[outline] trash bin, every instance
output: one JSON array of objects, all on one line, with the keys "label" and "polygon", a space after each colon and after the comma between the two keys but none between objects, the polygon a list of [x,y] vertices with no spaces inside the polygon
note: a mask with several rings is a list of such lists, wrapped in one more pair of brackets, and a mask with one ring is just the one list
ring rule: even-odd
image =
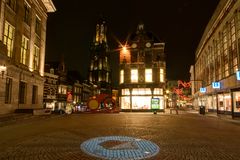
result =
[{"label": "trash bin", "polygon": [[199,109],[201,115],[202,113],[204,116],[205,112],[205,106],[200,106],[200,111]]}]

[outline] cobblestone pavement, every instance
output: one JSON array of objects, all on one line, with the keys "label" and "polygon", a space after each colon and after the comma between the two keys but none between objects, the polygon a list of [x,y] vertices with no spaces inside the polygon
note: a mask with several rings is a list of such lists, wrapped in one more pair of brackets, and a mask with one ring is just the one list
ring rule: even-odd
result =
[{"label": "cobblestone pavement", "polygon": [[10,123],[0,126],[0,159],[3,160],[88,160],[96,160],[100,159],[87,154],[81,150],[81,144],[86,141],[97,137],[110,136],[125,136],[137,138],[149,141],[159,146],[159,153],[147,160],[239,160],[240,150],[240,123],[236,123],[212,116],[207,116],[179,111],[179,115],[164,113],[159,114],[145,113],[130,113],[108,114],[76,114],[50,117],[44,118],[31,118],[20,123]]}]

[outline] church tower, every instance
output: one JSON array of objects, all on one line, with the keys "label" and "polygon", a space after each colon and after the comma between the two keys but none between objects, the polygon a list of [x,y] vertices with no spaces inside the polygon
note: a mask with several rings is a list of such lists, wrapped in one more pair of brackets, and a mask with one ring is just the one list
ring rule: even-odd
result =
[{"label": "church tower", "polygon": [[102,18],[97,22],[96,27],[96,33],[90,48],[91,55],[89,71],[89,81],[95,85],[96,86],[96,90],[95,92],[96,94],[105,93],[111,94],[111,78],[110,59],[110,55],[108,46],[107,41],[107,35],[106,37],[107,30],[106,21]]}]

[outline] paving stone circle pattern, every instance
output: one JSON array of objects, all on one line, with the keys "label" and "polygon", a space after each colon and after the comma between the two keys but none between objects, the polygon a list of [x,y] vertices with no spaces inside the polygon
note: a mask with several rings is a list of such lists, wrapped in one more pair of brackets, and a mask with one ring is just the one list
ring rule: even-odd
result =
[{"label": "paving stone circle pattern", "polygon": [[152,157],[159,153],[160,149],[156,144],[152,142],[147,140],[124,136],[107,136],[105,137],[99,137],[93,138],[83,142],[80,146],[82,151],[92,156],[104,159],[113,160],[140,160]]}]

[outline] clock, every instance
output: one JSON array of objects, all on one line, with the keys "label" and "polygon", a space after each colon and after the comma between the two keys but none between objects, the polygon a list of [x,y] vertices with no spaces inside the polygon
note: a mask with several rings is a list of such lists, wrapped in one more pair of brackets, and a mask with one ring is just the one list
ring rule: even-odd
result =
[{"label": "clock", "polygon": [[136,48],[137,46],[136,42],[135,44],[134,42],[131,46],[132,48]]},{"label": "clock", "polygon": [[149,42],[148,42],[144,45],[149,48],[150,46],[151,48],[151,43]]}]

